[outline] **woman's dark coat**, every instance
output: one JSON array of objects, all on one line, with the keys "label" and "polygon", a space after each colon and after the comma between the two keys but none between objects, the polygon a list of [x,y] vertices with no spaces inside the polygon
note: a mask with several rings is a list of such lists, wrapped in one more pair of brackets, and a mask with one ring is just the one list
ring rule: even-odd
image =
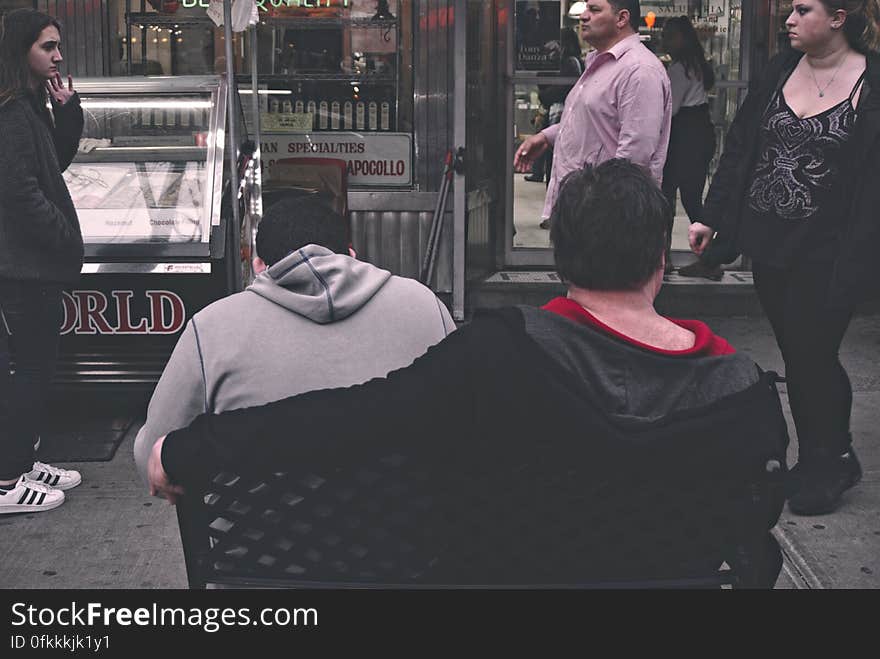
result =
[{"label": "woman's dark coat", "polygon": [[0,279],[44,283],[70,284],[78,280],[83,260],[83,243],[77,215],[62,174],[76,154],[83,126],[83,114],[77,94],[62,106],[53,103],[53,119],[35,96],[25,95],[10,101],[0,108]]}]

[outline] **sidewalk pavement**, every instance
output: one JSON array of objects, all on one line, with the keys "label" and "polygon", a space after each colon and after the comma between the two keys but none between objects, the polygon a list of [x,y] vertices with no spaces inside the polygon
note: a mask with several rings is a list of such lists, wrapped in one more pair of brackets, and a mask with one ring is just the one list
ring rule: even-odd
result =
[{"label": "sidewalk pavement", "polygon": [[[81,470],[84,484],[67,493],[68,499],[62,507],[45,513],[0,516],[0,588],[186,588],[186,576],[174,509],[163,500],[151,498],[137,475],[132,454],[134,438],[140,424],[134,424],[111,461],[59,465]],[[852,380],[854,401],[852,423],[855,446],[865,471],[861,484],[846,494],[842,507],[835,514],[813,517],[796,517],[785,510],[775,531],[786,556],[777,588],[880,588],[880,315],[856,317],[850,328],[840,354]],[[738,350],[749,354],[766,369],[784,371],[768,322],[763,317],[706,319],[715,332],[727,338]],[[783,384],[783,402],[792,439],[789,464],[796,460],[796,441]]]}]

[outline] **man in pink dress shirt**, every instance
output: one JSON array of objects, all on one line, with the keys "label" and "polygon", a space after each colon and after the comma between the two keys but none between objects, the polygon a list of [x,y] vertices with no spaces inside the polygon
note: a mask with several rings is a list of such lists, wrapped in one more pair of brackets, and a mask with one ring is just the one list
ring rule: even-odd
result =
[{"label": "man in pink dress shirt", "polygon": [[584,72],[567,96],[561,123],[549,127],[524,141],[515,154],[514,167],[517,172],[529,171],[533,161],[551,147],[554,151],[553,166],[542,215],[542,228],[549,228],[548,221],[562,180],[567,174],[588,164],[595,166],[611,158],[625,158],[648,169],[659,186],[666,157],[671,121],[671,100],[670,83],[664,67],[657,57],[640,42],[637,29],[640,18],[639,0],[588,0],[586,8],[580,18],[582,37],[596,49],[586,57]]}]

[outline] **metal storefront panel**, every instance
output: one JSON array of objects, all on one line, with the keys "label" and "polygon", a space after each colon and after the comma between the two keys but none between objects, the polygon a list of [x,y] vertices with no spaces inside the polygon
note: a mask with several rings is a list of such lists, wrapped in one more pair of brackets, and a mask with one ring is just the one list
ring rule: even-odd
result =
[{"label": "metal storefront panel", "polygon": [[[427,211],[378,211],[351,211],[352,242],[359,258],[388,270],[397,275],[418,279],[422,260],[426,252],[433,212]],[[450,292],[452,288],[452,212],[446,212],[436,276],[432,288],[439,292]]]}]

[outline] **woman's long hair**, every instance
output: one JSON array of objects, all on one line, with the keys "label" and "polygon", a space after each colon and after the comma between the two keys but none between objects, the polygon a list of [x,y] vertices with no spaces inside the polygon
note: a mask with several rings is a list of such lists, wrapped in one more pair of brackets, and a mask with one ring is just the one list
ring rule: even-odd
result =
[{"label": "woman's long hair", "polygon": [[[53,26],[62,31],[59,22],[49,15],[31,9],[20,9],[11,11],[4,16],[0,25],[0,107],[13,99],[21,96],[30,91],[32,79],[27,56],[32,46],[38,39],[40,34],[46,27]],[[46,92],[44,85],[40,84],[36,89],[41,101],[45,102]]]},{"label": "woman's long hair", "polygon": [[675,53],[669,53],[673,60],[682,63],[688,77],[695,78],[702,81],[704,89],[708,91],[714,86],[715,78],[713,67],[706,59],[704,51],[693,25],[687,16],[669,18],[664,25],[664,29],[670,28],[682,36],[682,45],[680,50]]},{"label": "woman's long hair", "polygon": [[820,0],[829,14],[839,10],[846,10],[846,19],[844,25],[844,33],[849,44],[853,49],[864,54],[880,51],[880,29],[877,24],[880,20],[880,3],[876,0]]}]

